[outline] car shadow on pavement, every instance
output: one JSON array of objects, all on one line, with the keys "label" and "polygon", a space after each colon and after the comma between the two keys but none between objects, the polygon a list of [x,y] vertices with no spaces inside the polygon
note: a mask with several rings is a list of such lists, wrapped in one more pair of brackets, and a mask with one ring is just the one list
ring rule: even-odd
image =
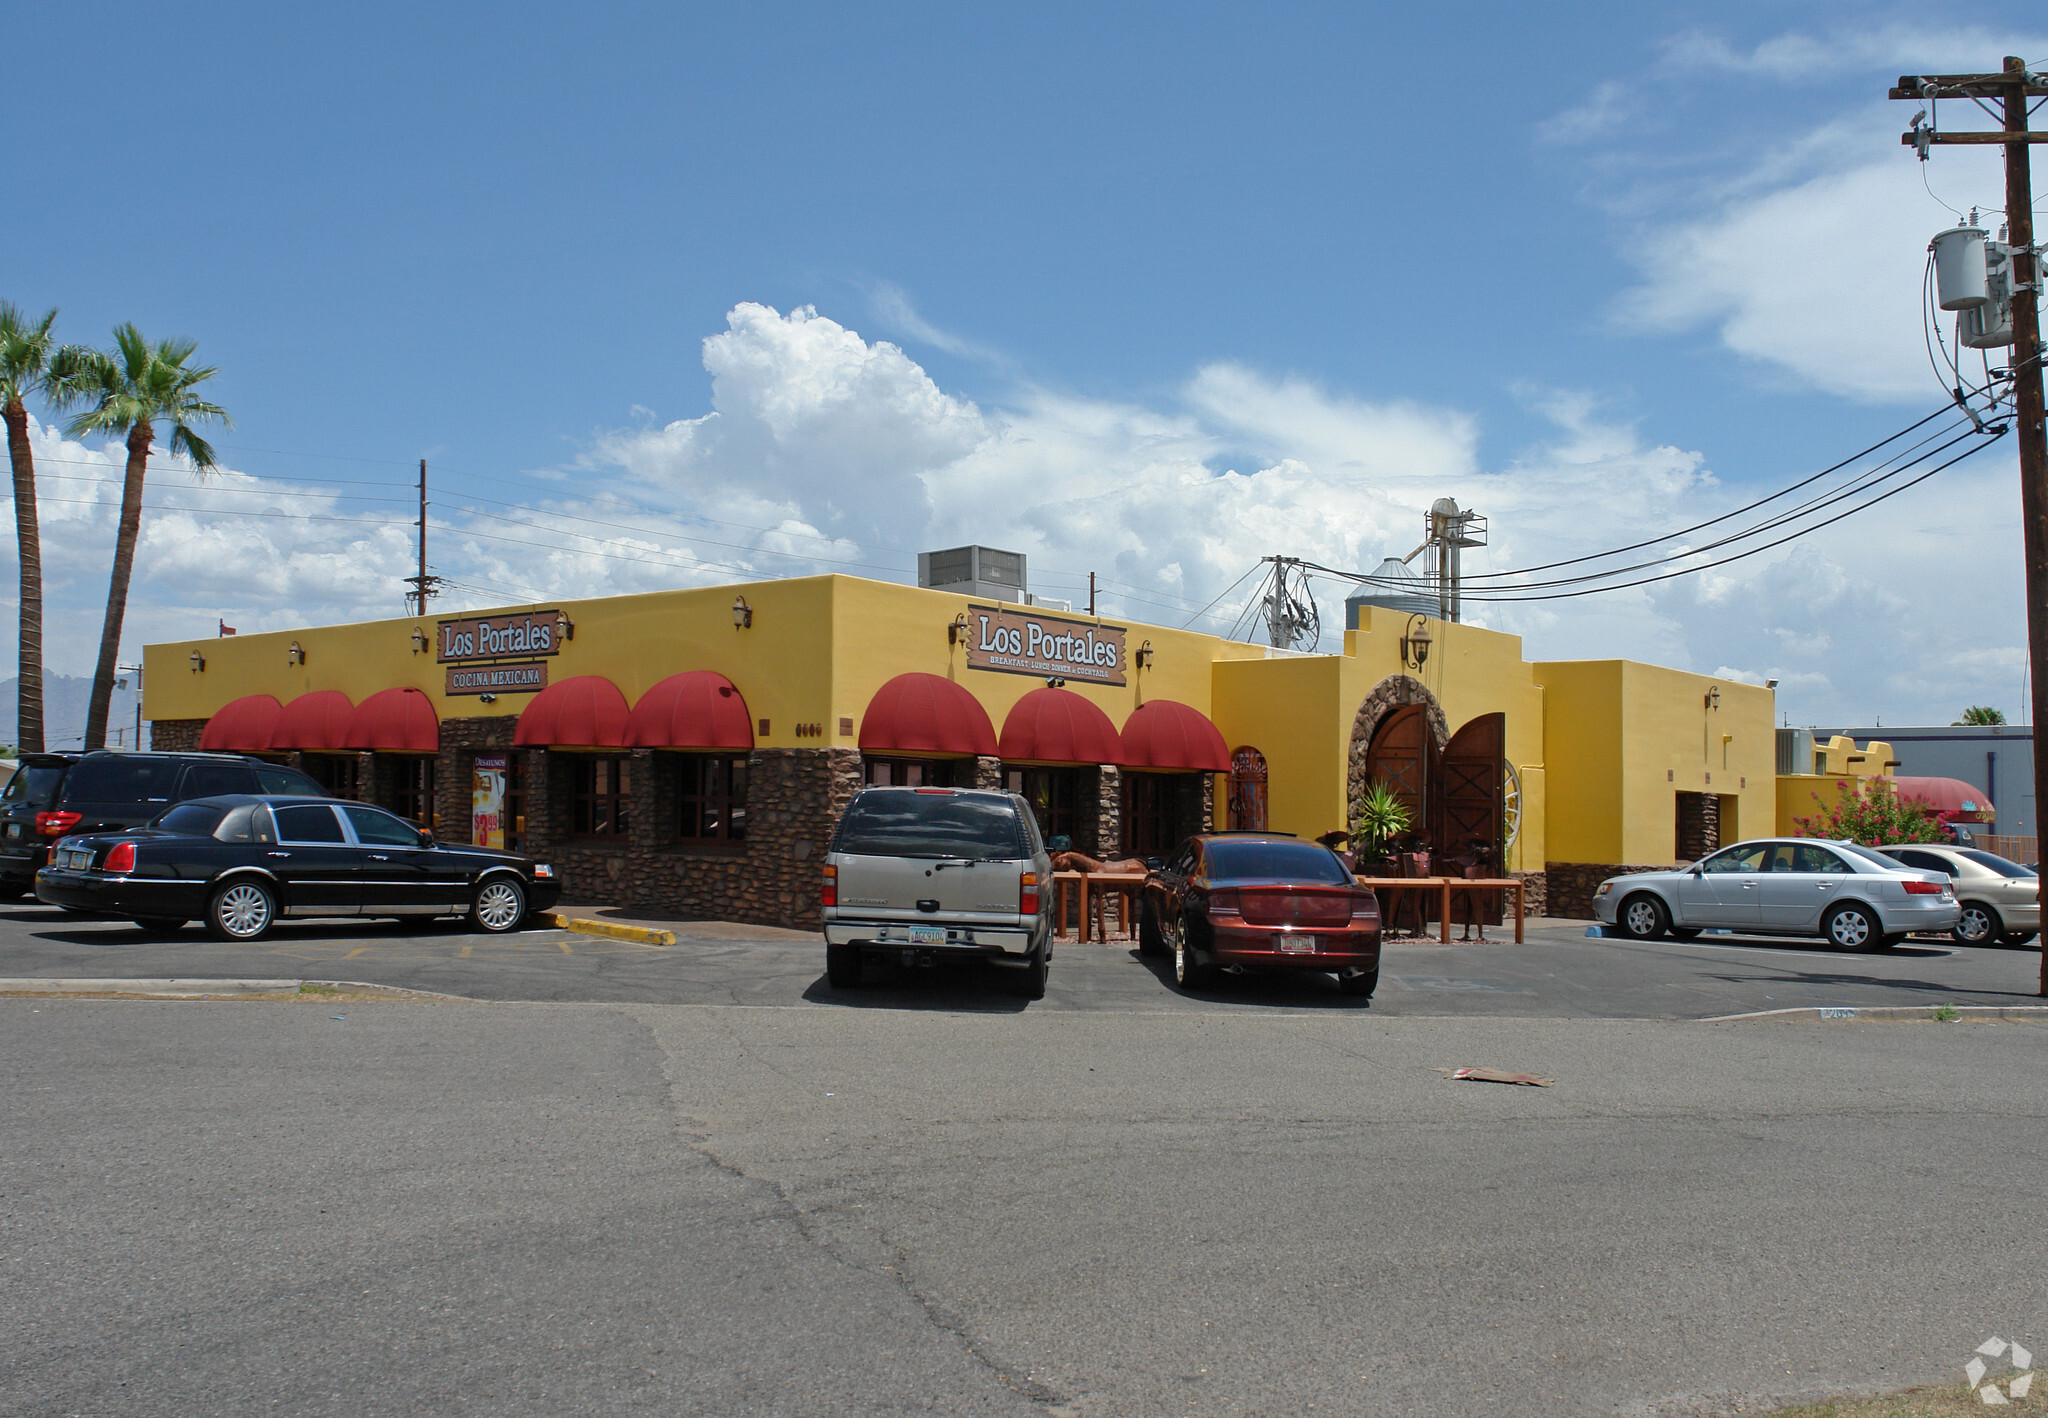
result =
[{"label": "car shadow on pavement", "polygon": [[986,1013],[1020,1013],[1034,1003],[1010,992],[1008,974],[976,961],[942,961],[929,966],[906,966],[871,958],[864,963],[861,986],[849,989],[834,988],[822,973],[801,995],[806,1002],[847,1007],[919,1011],[960,1011]]},{"label": "car shadow on pavement", "polygon": [[1145,957],[1134,948],[1128,953],[1131,959],[1154,976],[1167,991],[1182,997],[1207,1003],[1253,1007],[1347,1011],[1369,1009],[1372,999],[1344,995],[1332,974],[1310,973],[1249,973],[1242,975],[1218,975],[1213,983],[1199,990],[1187,990],[1174,982],[1171,956],[1163,958]]}]

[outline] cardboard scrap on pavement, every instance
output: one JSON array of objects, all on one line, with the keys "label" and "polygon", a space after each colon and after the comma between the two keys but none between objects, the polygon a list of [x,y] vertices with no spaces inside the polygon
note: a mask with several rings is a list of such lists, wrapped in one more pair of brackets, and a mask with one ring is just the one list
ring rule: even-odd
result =
[{"label": "cardboard scrap on pavement", "polygon": [[1440,1073],[1451,1079],[1494,1082],[1505,1084],[1544,1087],[1552,1086],[1556,1080],[1524,1073],[1513,1073],[1496,1069],[1467,1067],[1455,1069],[1437,1069]]}]

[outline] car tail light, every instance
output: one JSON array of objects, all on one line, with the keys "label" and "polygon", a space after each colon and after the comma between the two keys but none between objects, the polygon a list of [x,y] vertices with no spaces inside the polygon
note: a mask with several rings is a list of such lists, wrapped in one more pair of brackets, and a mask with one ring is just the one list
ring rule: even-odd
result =
[{"label": "car tail light", "polygon": [[82,814],[75,812],[53,810],[40,812],[36,816],[36,829],[39,835],[54,837],[62,837],[82,820]]},{"label": "car tail light", "polygon": [[823,870],[821,897],[821,906],[828,908],[835,908],[837,903],[837,867],[832,865],[826,865]]},{"label": "car tail light", "polygon": [[1375,893],[1368,891],[1353,895],[1351,899],[1351,912],[1353,920],[1364,919],[1378,920],[1379,908]]},{"label": "car tail light", "polygon": [[1240,892],[1234,889],[1219,889],[1211,892],[1209,897],[1208,908],[1211,914],[1237,915],[1241,913],[1242,903]]},{"label": "car tail light", "polygon": [[136,843],[125,841],[116,844],[110,849],[101,868],[108,873],[121,874],[130,873],[135,869],[136,855]]},{"label": "car tail light", "polygon": [[1916,879],[1908,879],[1903,882],[1906,893],[1916,895],[1939,895],[1947,890],[1946,884]]},{"label": "car tail light", "polygon": [[937,795],[952,795],[956,790],[942,787],[919,787],[914,790],[916,794]]},{"label": "car tail light", "polygon": [[1018,910],[1020,915],[1036,915],[1040,908],[1040,890],[1038,874],[1034,871],[1025,871],[1020,874],[1019,903]]},{"label": "car tail light", "polygon": [[1349,922],[1353,912],[1351,893],[1337,890],[1303,889],[1248,890],[1242,893],[1241,908],[1247,922],[1256,925],[1315,927],[1334,927]]}]

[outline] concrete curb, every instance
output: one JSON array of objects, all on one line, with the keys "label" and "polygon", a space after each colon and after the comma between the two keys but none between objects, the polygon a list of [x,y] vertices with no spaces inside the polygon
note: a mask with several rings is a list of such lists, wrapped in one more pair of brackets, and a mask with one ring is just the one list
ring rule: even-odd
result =
[{"label": "concrete curb", "polygon": [[296,993],[304,986],[375,994],[397,999],[417,999],[472,1003],[469,997],[365,982],[333,980],[269,979],[123,978],[72,978],[16,977],[0,979],[0,997],[31,997],[80,994],[147,999],[227,999],[257,993]]},{"label": "concrete curb", "polygon": [[594,936],[620,940],[645,945],[671,947],[676,946],[677,938],[674,932],[663,929],[565,916],[558,913],[540,913],[537,918],[542,923],[553,928]]},{"label": "concrete curb", "polygon": [[1809,1016],[1822,1020],[1887,1019],[1933,1019],[1939,1009],[1948,1009],[1958,1016],[1987,1017],[2038,1020],[2048,1019],[2048,1005],[2028,1006],[1976,1006],[1950,1005],[1857,1007],[1831,1006],[1785,1008],[1703,1018],[1697,1022],[1726,1022],[1790,1016]]}]

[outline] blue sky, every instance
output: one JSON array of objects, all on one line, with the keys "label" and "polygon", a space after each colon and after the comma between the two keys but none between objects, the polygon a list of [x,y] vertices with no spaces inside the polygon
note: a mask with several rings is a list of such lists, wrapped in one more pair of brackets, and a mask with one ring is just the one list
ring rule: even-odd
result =
[{"label": "blue sky", "polygon": [[[134,597],[134,639],[396,612],[403,541],[344,522],[282,530],[208,513],[260,507],[378,517],[418,456],[445,470],[450,532],[435,560],[477,599],[576,594],[843,566],[902,567],[915,547],[969,539],[1028,548],[1054,594],[1095,568],[1124,588],[1112,613],[1176,623],[1267,550],[1369,565],[1410,548],[1412,512],[1447,490],[1494,516],[1497,567],[1630,539],[1827,463],[1937,405],[1915,317],[1922,246],[1955,206],[1999,200],[1989,155],[1941,153],[1922,183],[1882,91],[1901,70],[2048,60],[2048,23],[2013,34],[2009,8],[1805,4],[883,7],[265,7],[36,7],[16,18],[0,297],[61,312],[66,337],[99,340],[116,320],[197,338],[239,427],[221,442],[234,479],[199,488],[168,469],[159,496],[189,510],[153,523]],[[2019,710],[2016,501],[2004,452],[1893,504],[1886,526],[1696,588],[1493,616],[1549,657],[1632,654],[1750,678],[1778,677],[1793,720],[1942,716],[1976,698]],[[112,492],[93,483],[44,487],[95,500],[59,529],[57,669],[89,664]],[[469,495],[636,529],[655,566],[600,555],[601,539],[522,548],[461,517]],[[1904,642],[1883,627],[1915,618],[1901,579],[1997,603],[1968,634]],[[46,472],[90,477],[96,452],[51,444]]]}]

